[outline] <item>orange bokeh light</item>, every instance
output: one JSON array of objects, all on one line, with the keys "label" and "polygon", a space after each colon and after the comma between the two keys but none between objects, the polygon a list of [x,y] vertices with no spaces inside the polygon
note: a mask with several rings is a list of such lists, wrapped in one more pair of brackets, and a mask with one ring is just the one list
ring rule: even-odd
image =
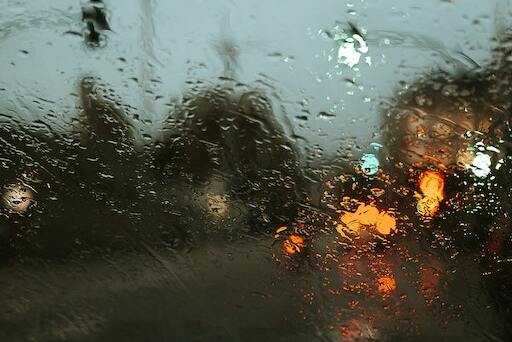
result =
[{"label": "orange bokeh light", "polygon": [[373,205],[369,204],[360,204],[355,213],[345,212],[341,217],[342,224],[338,225],[337,229],[340,234],[344,235],[343,229],[346,227],[352,233],[358,233],[364,227],[374,227],[378,233],[385,235],[389,235],[392,231],[396,231],[396,219],[391,215],[384,211],[381,211]]},{"label": "orange bokeh light", "polygon": [[444,188],[445,178],[443,173],[433,170],[428,170],[421,173],[418,182],[418,186],[423,195],[418,202],[417,206],[417,210],[420,215],[426,217],[433,217],[439,209],[440,203],[444,198]]},{"label": "orange bokeh light", "polygon": [[378,289],[380,293],[385,295],[389,294],[396,289],[396,282],[393,276],[391,275],[385,275],[387,276],[382,276],[377,279],[377,281]]},{"label": "orange bokeh light", "polygon": [[430,170],[422,172],[419,178],[418,185],[421,191],[425,197],[436,199],[440,202],[444,199],[444,174],[438,171]]},{"label": "orange bokeh light", "polygon": [[284,250],[286,254],[293,254],[300,253],[303,249],[305,245],[304,244],[304,238],[299,235],[295,234],[292,234],[288,236],[288,237],[284,242],[283,244]]}]

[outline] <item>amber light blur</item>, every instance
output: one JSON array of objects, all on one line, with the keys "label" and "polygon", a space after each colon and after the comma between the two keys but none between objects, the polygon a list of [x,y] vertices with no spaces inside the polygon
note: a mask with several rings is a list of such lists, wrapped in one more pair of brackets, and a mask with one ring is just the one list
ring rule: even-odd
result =
[{"label": "amber light blur", "polygon": [[290,234],[284,242],[283,245],[285,253],[290,255],[291,254],[295,254],[299,253],[303,250],[304,246],[304,238],[296,234]]},{"label": "amber light blur", "polygon": [[396,289],[396,282],[393,276],[391,275],[385,275],[387,276],[382,276],[377,279],[377,283],[379,292],[384,295],[388,295]]},{"label": "amber light blur", "polygon": [[441,201],[444,199],[444,188],[445,178],[443,172],[432,170],[428,170],[423,172],[422,172],[418,180],[418,186],[422,194],[417,205],[417,210],[420,215],[426,217],[433,217],[438,212]]},{"label": "amber light blur", "polygon": [[380,211],[378,208],[371,204],[360,204],[355,213],[345,212],[341,217],[342,224],[338,224],[337,231],[342,235],[344,235],[344,227],[348,228],[349,232],[357,234],[364,227],[372,227],[376,229],[378,233],[385,235],[389,235],[392,231],[396,231],[396,219],[391,215],[384,211]]},{"label": "amber light blur", "polygon": [[424,196],[429,197],[435,198],[439,201],[442,201],[444,198],[444,174],[441,172],[432,170],[428,170],[421,173],[418,183],[420,189]]}]

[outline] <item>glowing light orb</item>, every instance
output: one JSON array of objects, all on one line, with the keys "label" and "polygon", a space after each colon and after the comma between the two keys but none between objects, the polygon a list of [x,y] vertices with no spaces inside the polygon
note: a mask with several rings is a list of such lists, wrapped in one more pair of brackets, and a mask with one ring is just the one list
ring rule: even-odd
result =
[{"label": "glowing light orb", "polygon": [[283,245],[285,253],[290,255],[291,254],[296,254],[301,252],[305,246],[303,237],[300,236],[296,234],[292,234],[288,236],[288,238],[284,241]]},{"label": "glowing light orb", "polygon": [[341,235],[345,234],[344,230],[348,229],[351,234],[358,234],[361,229],[365,227],[372,227],[379,233],[383,235],[389,235],[392,231],[396,231],[396,219],[391,215],[384,211],[381,211],[373,205],[369,204],[361,204],[354,213],[346,212],[340,217],[343,224],[338,225],[337,230]]},{"label": "glowing light orb", "polygon": [[375,175],[378,171],[379,169],[380,163],[377,157],[373,154],[365,154],[361,157],[361,161],[360,166],[362,170],[366,175],[371,176]]},{"label": "glowing light orb", "polygon": [[34,202],[35,193],[30,187],[25,185],[21,183],[15,183],[5,187],[4,191],[2,195],[2,202],[5,208],[12,212],[23,213],[27,211]]},{"label": "glowing light orb", "polygon": [[423,172],[422,172],[419,178],[418,183],[419,188],[423,195],[423,196],[418,202],[417,207],[417,211],[421,216],[428,217],[433,217],[439,209],[440,203],[444,198],[444,174],[438,171],[432,170],[428,170]]},{"label": "glowing light orb", "polygon": [[480,178],[485,178],[489,174],[491,170],[490,169],[492,163],[491,161],[491,157],[487,154],[486,154],[478,152],[477,153],[470,166],[470,169],[475,175],[476,176]]},{"label": "glowing light orb", "polygon": [[377,279],[377,283],[379,292],[382,294],[387,295],[389,294],[396,289],[396,282],[392,275],[385,275],[387,276],[382,276]]}]

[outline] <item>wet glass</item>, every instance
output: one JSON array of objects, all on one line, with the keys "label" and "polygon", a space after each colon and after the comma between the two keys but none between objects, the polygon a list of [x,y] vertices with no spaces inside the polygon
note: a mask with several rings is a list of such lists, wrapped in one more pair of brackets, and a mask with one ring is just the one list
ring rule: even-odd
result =
[{"label": "wet glass", "polygon": [[115,0],[49,1],[5,0],[0,20],[0,296],[0,341],[508,341],[512,339],[511,163],[512,5],[508,0],[354,1],[213,1]]}]

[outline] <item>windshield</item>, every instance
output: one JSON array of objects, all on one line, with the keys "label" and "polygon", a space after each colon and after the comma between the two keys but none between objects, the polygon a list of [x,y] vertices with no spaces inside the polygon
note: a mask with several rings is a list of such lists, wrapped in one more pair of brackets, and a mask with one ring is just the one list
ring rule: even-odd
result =
[{"label": "windshield", "polygon": [[512,339],[511,169],[512,4],[507,0],[407,1],[270,1],[58,0],[50,1],[6,0],[0,18],[0,266],[0,340],[11,341],[505,341]]}]

